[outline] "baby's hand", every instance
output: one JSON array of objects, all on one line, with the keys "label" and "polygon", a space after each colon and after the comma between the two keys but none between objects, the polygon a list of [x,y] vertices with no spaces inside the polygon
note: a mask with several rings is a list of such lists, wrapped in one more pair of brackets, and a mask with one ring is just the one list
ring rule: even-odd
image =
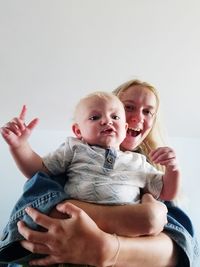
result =
[{"label": "baby's hand", "polygon": [[22,144],[27,141],[27,140],[31,134],[33,129],[34,129],[38,122],[38,118],[33,119],[27,126],[25,123],[25,118],[27,109],[25,105],[24,105],[20,113],[19,117],[16,117],[7,123],[2,127],[0,129],[2,136],[7,143],[11,148],[17,148]]},{"label": "baby's hand", "polygon": [[166,147],[160,147],[156,149],[152,151],[151,151],[149,155],[151,160],[156,164],[160,164],[166,167],[167,168],[173,168],[171,169],[176,170],[178,168],[177,163],[176,155],[174,150],[172,148]]}]

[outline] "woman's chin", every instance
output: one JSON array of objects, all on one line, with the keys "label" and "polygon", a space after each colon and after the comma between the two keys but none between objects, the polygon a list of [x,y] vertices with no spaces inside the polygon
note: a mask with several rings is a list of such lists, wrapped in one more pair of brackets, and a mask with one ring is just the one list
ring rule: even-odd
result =
[{"label": "woman's chin", "polygon": [[128,134],[122,143],[121,146],[122,151],[123,150],[128,150],[132,151],[136,149],[139,144],[141,143],[141,138],[140,136],[134,137],[129,135]]}]

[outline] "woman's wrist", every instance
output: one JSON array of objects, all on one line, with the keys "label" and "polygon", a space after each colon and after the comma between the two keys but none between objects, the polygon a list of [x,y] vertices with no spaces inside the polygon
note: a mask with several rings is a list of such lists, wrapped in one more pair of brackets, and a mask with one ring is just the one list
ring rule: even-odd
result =
[{"label": "woman's wrist", "polygon": [[112,267],[115,267],[116,264],[118,259],[121,247],[121,245],[120,241],[119,236],[118,236],[115,234],[112,235],[115,236],[117,243],[117,249],[115,254],[113,258],[114,263],[113,263]]},{"label": "woman's wrist", "polygon": [[121,246],[120,242],[120,238],[115,234],[111,234],[105,233],[103,232],[101,239],[101,245],[99,261],[97,266],[100,267],[109,267],[107,266],[113,267],[116,265],[120,251]]}]

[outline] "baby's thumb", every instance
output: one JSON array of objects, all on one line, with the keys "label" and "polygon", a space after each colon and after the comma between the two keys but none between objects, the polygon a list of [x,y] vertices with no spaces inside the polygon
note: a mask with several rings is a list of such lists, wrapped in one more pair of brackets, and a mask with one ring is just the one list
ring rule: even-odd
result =
[{"label": "baby's thumb", "polygon": [[39,120],[40,119],[36,118],[32,120],[27,126],[28,129],[32,131],[37,125],[39,121]]}]

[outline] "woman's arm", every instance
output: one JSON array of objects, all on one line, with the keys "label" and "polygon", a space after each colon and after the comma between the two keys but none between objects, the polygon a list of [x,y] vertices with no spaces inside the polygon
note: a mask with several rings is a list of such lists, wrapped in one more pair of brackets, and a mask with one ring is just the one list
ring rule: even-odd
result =
[{"label": "woman's arm", "polygon": [[163,231],[164,226],[167,222],[167,210],[166,205],[161,202],[156,200],[149,194],[144,194],[140,204],[123,205],[115,206],[100,205],[83,202],[75,200],[70,200],[69,202],[75,205],[83,210],[93,219],[100,229],[106,232],[111,233],[115,233],[120,236],[136,237],[146,235],[156,235]]},{"label": "woman's arm", "polygon": [[[48,265],[58,263],[66,263],[87,264],[95,266],[112,266],[115,262],[116,258],[115,258],[118,247],[118,241],[114,235],[103,232],[84,211],[70,203],[64,203],[57,206],[59,212],[67,215],[70,219],[55,219],[42,214],[35,210],[29,208],[28,213],[34,220],[38,224],[49,230],[46,232],[37,232],[29,229],[20,221],[18,225],[19,232],[25,237],[26,241],[22,241],[23,248],[24,247],[32,252],[49,255],[41,259],[37,259],[31,262],[32,264],[43,265]],[[164,267],[169,266],[176,266],[177,254],[177,250],[173,242],[168,236],[163,233],[156,236],[148,236],[134,238],[126,237],[119,237],[120,245],[120,251],[115,266],[121,267],[148,266]]]},{"label": "woman's arm", "polygon": [[121,246],[121,250],[115,267],[136,267],[140,266],[145,267],[173,267],[177,266],[178,258],[178,250],[175,243],[163,232],[156,236],[148,236],[132,238],[128,238],[120,237]]}]

